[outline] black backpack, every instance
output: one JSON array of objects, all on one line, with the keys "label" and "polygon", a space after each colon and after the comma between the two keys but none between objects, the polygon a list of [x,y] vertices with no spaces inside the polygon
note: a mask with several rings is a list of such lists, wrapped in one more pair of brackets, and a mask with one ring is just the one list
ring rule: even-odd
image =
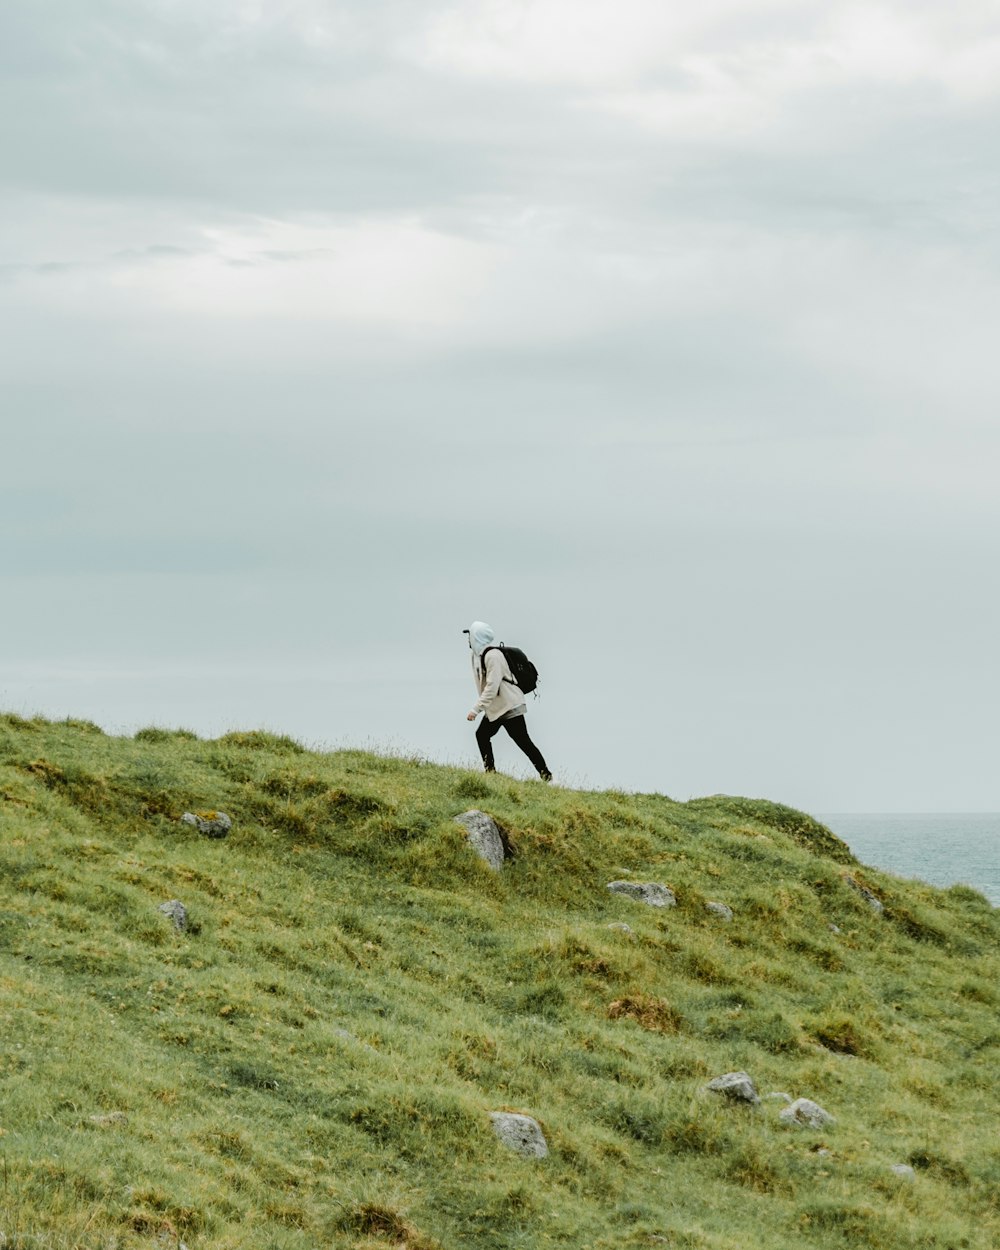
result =
[{"label": "black backpack", "polygon": [[[523,693],[527,694],[535,692],[537,698],[538,672],[536,667],[523,651],[518,648],[501,643],[498,647],[486,647],[481,654],[485,666],[485,656],[490,650],[499,649],[503,654],[513,675],[513,681]],[[511,680],[504,677],[505,682]]]}]

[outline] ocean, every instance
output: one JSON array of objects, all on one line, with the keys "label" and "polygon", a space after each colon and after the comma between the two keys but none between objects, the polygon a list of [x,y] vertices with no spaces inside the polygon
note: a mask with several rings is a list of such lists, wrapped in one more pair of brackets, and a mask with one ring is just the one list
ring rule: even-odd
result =
[{"label": "ocean", "polygon": [[817,815],[819,819],[847,843],[860,861],[902,877],[915,878],[943,887],[958,883],[970,885],[988,898],[994,906],[1000,906],[1000,813],[959,813],[927,814],[882,813],[876,814],[840,813]]}]

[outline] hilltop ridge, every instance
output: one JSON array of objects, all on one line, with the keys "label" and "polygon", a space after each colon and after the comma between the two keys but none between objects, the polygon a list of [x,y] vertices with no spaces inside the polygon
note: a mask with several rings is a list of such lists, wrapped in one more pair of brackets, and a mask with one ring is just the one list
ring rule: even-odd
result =
[{"label": "hilltop ridge", "polygon": [[[988,1250],[1000,1238],[1000,1153],[995,1142],[1000,913],[969,887],[940,890],[869,869],[821,822],[776,802],[718,795],[682,803],[663,796],[577,791],[360,751],[310,752],[290,738],[254,731],[208,740],[155,727],[118,739],[83,721],[52,722],[0,716],[0,1153],[3,1157],[0,1246],[97,1247],[454,1248],[672,1246],[713,1250],[862,1247]],[[705,1090],[714,1076],[744,1069],[762,1092],[816,1099],[836,1120],[821,1131],[784,1126],[781,1098],[746,1108]],[[496,874],[475,857],[454,817],[475,806],[502,825],[513,855]],[[507,1151],[490,1128],[491,1111],[524,1112],[542,1125],[550,1156],[529,1161]],[[608,892],[612,879],[663,883],[678,905],[657,910]],[[232,817],[229,836],[211,839],[181,819],[185,812]],[[158,908],[172,899],[183,903],[188,925],[179,931]],[[731,923],[707,903],[731,908]]]}]

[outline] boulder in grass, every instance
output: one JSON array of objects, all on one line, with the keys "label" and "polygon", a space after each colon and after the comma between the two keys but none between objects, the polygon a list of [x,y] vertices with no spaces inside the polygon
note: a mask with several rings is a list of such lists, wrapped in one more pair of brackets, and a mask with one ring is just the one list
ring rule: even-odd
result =
[{"label": "boulder in grass", "polygon": [[181,932],[186,931],[188,920],[187,909],[181,901],[175,899],[160,904],[157,910],[171,920],[176,931]]},{"label": "boulder in grass", "polygon": [[847,885],[860,895],[869,906],[874,913],[881,915],[884,911],[884,905],[870,889],[858,881],[852,875],[847,875],[845,878]]},{"label": "boulder in grass", "polygon": [[779,1118],[782,1123],[793,1126],[816,1129],[822,1128],[836,1123],[834,1117],[812,1100],[804,1098],[799,1098],[779,1113]]},{"label": "boulder in grass", "polygon": [[531,1117],[521,1114],[501,1112],[491,1112],[490,1116],[495,1134],[502,1143],[510,1149],[526,1158],[545,1158],[549,1153],[546,1140],[538,1122]]},{"label": "boulder in grass", "polygon": [[478,856],[492,869],[497,872],[501,870],[505,856],[504,842],[499,827],[493,818],[478,809],[472,809],[454,818],[466,831],[469,843]]},{"label": "boulder in grass", "polygon": [[706,1087],[709,1091],[719,1093],[733,1101],[744,1102],[754,1105],[760,1103],[760,1098],[752,1079],[745,1071],[737,1071],[721,1075],[713,1079]]},{"label": "boulder in grass", "polygon": [[901,1180],[912,1181],[916,1180],[916,1172],[912,1166],[905,1164],[895,1164],[890,1167],[890,1171]]},{"label": "boulder in grass", "polygon": [[608,890],[653,907],[663,908],[676,906],[677,902],[676,896],[670,888],[660,883],[649,882],[644,883],[619,880],[607,884]]},{"label": "boulder in grass", "polygon": [[227,836],[232,826],[232,820],[226,813],[219,811],[199,813],[185,812],[181,818],[183,822],[193,826],[203,835],[212,838],[223,838]]},{"label": "boulder in grass", "polygon": [[733,921],[733,912],[726,904],[716,901],[709,901],[705,903],[705,907],[708,912],[718,917],[727,923]]}]

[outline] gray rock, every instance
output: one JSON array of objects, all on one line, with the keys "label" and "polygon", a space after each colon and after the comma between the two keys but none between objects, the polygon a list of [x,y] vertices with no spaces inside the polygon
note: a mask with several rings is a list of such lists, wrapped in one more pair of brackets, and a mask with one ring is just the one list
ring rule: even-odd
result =
[{"label": "gray rock", "polygon": [[495,871],[500,871],[504,861],[504,849],[503,842],[498,826],[492,817],[477,809],[472,809],[454,818],[456,822],[466,829],[469,842],[476,854]]},{"label": "gray rock", "polygon": [[882,903],[871,890],[859,882],[852,876],[849,875],[845,877],[846,883],[866,901],[873,911],[877,914],[881,914],[885,911]]},{"label": "gray rock", "polygon": [[911,1181],[916,1180],[916,1174],[914,1168],[909,1165],[903,1164],[895,1164],[890,1167],[890,1171],[899,1178]]},{"label": "gray rock", "polygon": [[608,883],[608,890],[653,907],[671,907],[676,906],[677,901],[673,891],[663,884],[651,882],[647,883],[631,882],[622,880]]},{"label": "gray rock", "polygon": [[733,911],[726,905],[717,901],[708,901],[705,905],[706,910],[727,922],[733,921]]},{"label": "gray rock", "polygon": [[776,1091],[772,1091],[763,1096],[767,1101],[781,1101],[787,1105],[791,1104],[793,1100],[789,1094],[785,1092]]},{"label": "gray rock", "polygon": [[208,837],[215,838],[223,838],[227,836],[232,826],[232,820],[226,813],[218,811],[209,816],[201,816],[195,813],[187,812],[181,817],[182,821],[195,827],[199,832]]},{"label": "gray rock", "polygon": [[505,1146],[526,1158],[544,1158],[549,1154],[548,1146],[539,1124],[531,1117],[519,1114],[499,1112],[491,1112],[490,1116],[495,1134]]},{"label": "gray rock", "polygon": [[186,930],[188,919],[187,909],[181,901],[174,899],[159,905],[158,911],[170,919],[178,933]]},{"label": "gray rock", "polygon": [[840,935],[843,931],[837,925],[831,922],[828,926],[830,932],[836,935]]},{"label": "gray rock", "polygon": [[813,1101],[805,1098],[799,1098],[779,1113],[779,1119],[784,1123],[790,1125],[817,1129],[835,1123],[835,1118]]},{"label": "gray rock", "polygon": [[734,1101],[741,1101],[756,1105],[761,1101],[751,1077],[744,1071],[725,1073],[713,1079],[706,1087],[710,1091],[719,1093]]},{"label": "gray rock", "polygon": [[609,930],[621,932],[625,934],[632,934],[633,930],[631,926],[624,922],[612,922],[606,926]]}]

